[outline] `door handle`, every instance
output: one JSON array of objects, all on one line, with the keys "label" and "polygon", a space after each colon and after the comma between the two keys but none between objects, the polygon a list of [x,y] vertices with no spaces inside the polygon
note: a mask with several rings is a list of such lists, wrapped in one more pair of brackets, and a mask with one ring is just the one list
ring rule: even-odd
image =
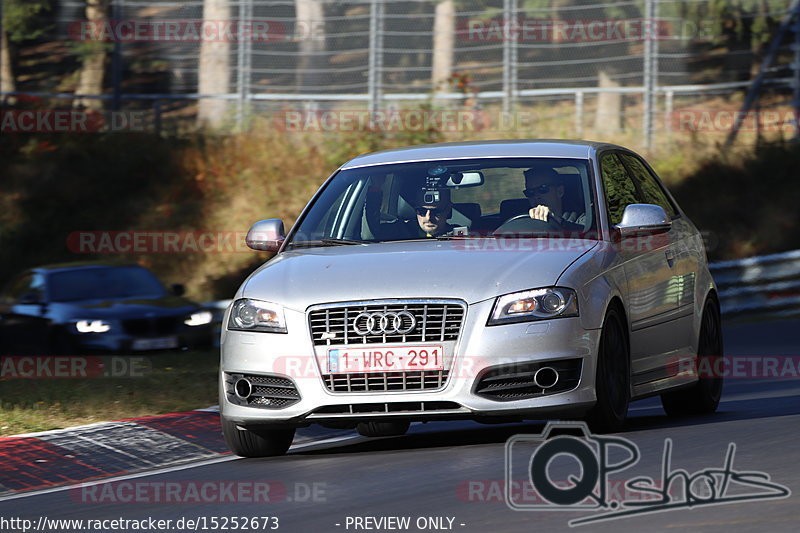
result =
[{"label": "door handle", "polygon": [[665,255],[669,266],[673,268],[674,262],[674,255],[672,251],[673,250],[666,250]]}]

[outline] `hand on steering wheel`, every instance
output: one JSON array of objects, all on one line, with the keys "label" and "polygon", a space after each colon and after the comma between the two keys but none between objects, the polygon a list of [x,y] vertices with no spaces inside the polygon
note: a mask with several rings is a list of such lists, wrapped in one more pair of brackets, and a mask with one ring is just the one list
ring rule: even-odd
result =
[{"label": "hand on steering wheel", "polygon": [[560,229],[553,220],[545,221],[535,218],[531,218],[529,213],[525,213],[513,217],[505,222],[492,233],[495,235],[506,233],[511,234],[539,233],[551,233],[555,229]]},{"label": "hand on steering wheel", "polygon": [[530,209],[528,213],[530,218],[553,224],[560,226],[563,220],[555,215],[551,209],[546,205],[540,204]]}]

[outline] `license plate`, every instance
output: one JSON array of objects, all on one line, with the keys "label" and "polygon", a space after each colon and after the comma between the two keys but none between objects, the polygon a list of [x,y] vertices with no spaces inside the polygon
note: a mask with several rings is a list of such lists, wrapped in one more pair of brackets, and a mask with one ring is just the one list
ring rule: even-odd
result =
[{"label": "license plate", "polygon": [[387,347],[377,346],[365,348],[345,348],[328,350],[328,372],[332,374],[343,373],[356,373],[381,372],[441,370],[444,368],[443,349],[442,345],[422,345],[418,346]]},{"label": "license plate", "polygon": [[137,339],[133,341],[132,348],[134,350],[148,350],[167,349],[176,348],[178,345],[178,340],[176,336],[168,336],[170,337],[165,337],[142,339]]}]

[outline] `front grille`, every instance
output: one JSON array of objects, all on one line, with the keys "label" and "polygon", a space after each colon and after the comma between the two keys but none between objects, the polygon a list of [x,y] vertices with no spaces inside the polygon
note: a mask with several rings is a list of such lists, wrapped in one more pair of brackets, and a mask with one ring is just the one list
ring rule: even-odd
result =
[{"label": "front grille", "polygon": [[[493,400],[504,401],[523,400],[568,391],[578,386],[580,380],[582,367],[582,359],[568,359],[539,363],[526,363],[496,367],[489,370],[482,375],[475,386],[475,394]],[[550,367],[556,370],[559,375],[558,381],[550,388],[541,388],[533,382],[534,373],[542,367]]]},{"label": "front grille", "polygon": [[332,392],[381,392],[427,390],[437,390],[447,383],[448,371],[444,370],[437,370],[433,371],[418,371],[396,372],[367,373],[329,374],[322,375],[327,389]]},{"label": "front grille", "polygon": [[161,317],[134,319],[126,319],[121,321],[122,327],[127,334],[137,336],[146,336],[165,335],[175,333],[182,322],[184,318],[172,316],[170,317]]},{"label": "front grille", "polygon": [[[286,407],[298,402],[301,398],[294,383],[289,379],[277,376],[240,374],[226,374],[225,381],[225,388],[227,397],[230,402],[236,405],[276,409]],[[244,377],[251,383],[252,393],[246,398],[242,398],[235,393],[234,387],[236,382]]]},{"label": "front grille", "polygon": [[[315,346],[358,344],[433,342],[454,341],[458,339],[465,312],[465,304],[453,301],[447,302],[438,301],[410,300],[379,303],[370,303],[339,306],[328,306],[310,311],[309,320],[312,338]],[[355,332],[353,322],[359,313],[398,313],[405,311],[411,313],[417,322],[413,330],[405,334],[372,334],[360,335]]]},{"label": "front grille", "polygon": [[462,406],[454,402],[442,401],[435,401],[431,402],[399,402],[356,404],[333,405],[321,407],[313,411],[308,418],[320,418],[326,415],[378,414],[423,413],[433,413],[437,411],[446,411],[463,410]]}]

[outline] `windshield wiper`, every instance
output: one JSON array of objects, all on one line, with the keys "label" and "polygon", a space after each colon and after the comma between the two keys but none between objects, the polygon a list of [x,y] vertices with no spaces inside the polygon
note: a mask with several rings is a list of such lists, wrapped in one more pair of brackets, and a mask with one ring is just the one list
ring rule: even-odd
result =
[{"label": "windshield wiper", "polygon": [[288,244],[291,247],[308,247],[327,246],[350,245],[368,244],[368,241],[350,239],[330,238],[322,238],[324,239],[305,241],[294,241]]}]

